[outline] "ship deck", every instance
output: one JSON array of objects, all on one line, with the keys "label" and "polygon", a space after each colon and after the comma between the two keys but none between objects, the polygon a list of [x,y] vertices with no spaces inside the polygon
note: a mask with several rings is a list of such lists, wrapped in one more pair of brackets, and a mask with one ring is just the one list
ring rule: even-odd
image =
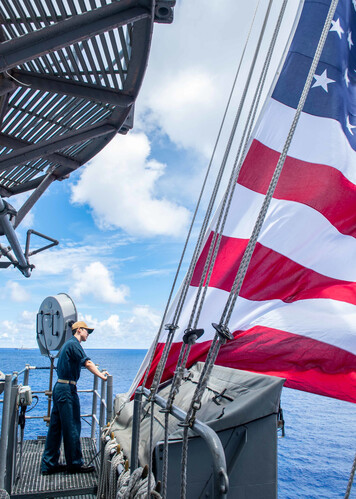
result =
[{"label": "ship deck", "polygon": [[[44,449],[45,439],[27,440],[23,441],[22,465],[21,476],[12,488],[11,498],[41,498],[54,499],[59,497],[89,499],[94,499],[96,495],[99,465],[99,458],[97,457],[92,461],[97,452],[94,441],[90,438],[84,436],[81,440],[84,461],[87,465],[91,460],[96,469],[95,473],[83,474],[69,474],[65,472],[58,473],[46,476],[42,476],[40,470],[40,463],[42,455]],[[60,460],[62,461],[63,451],[62,447]]]}]

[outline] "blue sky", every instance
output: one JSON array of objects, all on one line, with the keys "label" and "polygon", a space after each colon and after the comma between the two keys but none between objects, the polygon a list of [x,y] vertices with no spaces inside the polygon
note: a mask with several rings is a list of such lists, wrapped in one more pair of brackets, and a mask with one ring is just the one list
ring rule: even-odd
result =
[{"label": "blue sky", "polygon": [[[145,79],[136,105],[134,129],[126,136],[118,136],[99,154],[67,180],[53,184],[29,214],[18,231],[20,240],[24,242],[27,228],[31,228],[59,240],[60,245],[31,259],[36,266],[30,278],[26,279],[15,269],[1,270],[0,277],[6,299],[1,301],[0,342],[1,347],[36,347],[35,320],[40,305],[47,296],[65,292],[73,298],[80,316],[96,329],[87,344],[86,348],[148,348],[157,331],[175,273],[204,173],[208,163],[243,46],[257,2],[237,2],[233,0],[217,0],[206,2],[177,1],[175,20],[172,25],[155,25],[150,58]],[[234,105],[227,119],[227,127],[232,122],[242,83],[233,98]],[[287,9],[286,26],[290,27],[297,1]],[[217,168],[227,136],[226,131],[213,170]],[[19,207],[25,197],[9,201]],[[258,27],[252,32],[251,39],[257,39]],[[280,47],[288,34],[284,27]],[[257,18],[257,26],[261,24],[261,18]],[[187,258],[182,268],[187,269]]]}]

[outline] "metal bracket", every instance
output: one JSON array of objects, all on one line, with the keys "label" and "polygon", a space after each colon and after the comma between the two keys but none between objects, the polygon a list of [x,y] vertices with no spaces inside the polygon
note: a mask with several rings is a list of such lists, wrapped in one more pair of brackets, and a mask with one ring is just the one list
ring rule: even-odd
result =
[{"label": "metal bracket", "polygon": [[134,114],[135,106],[136,105],[132,104],[124,122],[118,131],[119,134],[125,135],[133,128],[134,124]]},{"label": "metal bracket", "polygon": [[174,331],[179,328],[179,326],[174,324],[166,324],[165,326],[165,330],[172,331]]},{"label": "metal bracket", "polygon": [[158,23],[171,24],[173,21],[174,14],[173,9],[175,5],[175,0],[159,0],[156,2],[155,9],[155,14],[154,21]]},{"label": "metal bracket", "polygon": [[[25,256],[27,260],[29,258],[28,257],[36,254],[54,246],[58,245],[59,243],[58,241],[48,236],[46,236],[34,230],[31,229],[27,231],[26,243]],[[33,251],[29,251],[31,233],[49,241],[52,243],[43,247]]]},{"label": "metal bracket", "polygon": [[233,340],[234,338],[229,329],[228,326],[227,326],[223,324],[212,323],[212,325],[217,332],[221,340]]},{"label": "metal bracket", "polygon": [[200,338],[204,333],[204,329],[196,329],[190,328],[185,330],[183,338],[183,342],[188,345],[191,345],[197,342],[195,341]]}]

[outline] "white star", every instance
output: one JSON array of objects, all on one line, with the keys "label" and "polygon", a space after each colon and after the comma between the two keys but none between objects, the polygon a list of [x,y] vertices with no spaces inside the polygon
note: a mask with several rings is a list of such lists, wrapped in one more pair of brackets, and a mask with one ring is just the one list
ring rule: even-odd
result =
[{"label": "white star", "polygon": [[340,25],[340,19],[338,18],[335,22],[334,20],[330,23],[332,23],[332,25],[330,29],[330,31],[334,31],[337,32],[338,35],[341,40],[342,35],[344,32]]},{"label": "white star", "polygon": [[[351,31],[348,32],[347,42],[348,40],[349,50],[351,50],[351,48],[353,45],[354,44],[352,40]],[[356,3],[356,0],[355,1]]]},{"label": "white star", "polygon": [[320,75],[316,75],[315,73],[314,77],[316,81],[315,82],[312,86],[312,88],[320,86],[327,92],[328,92],[328,84],[335,82],[335,80],[329,79],[327,76],[327,70],[323,70],[325,71]]},{"label": "white star", "polygon": [[351,125],[349,118],[349,116],[347,116],[346,121],[346,125],[351,135],[355,135],[354,134],[352,130],[354,128],[356,128],[356,126]]},{"label": "white star", "polygon": [[344,74],[344,79],[347,87],[349,86],[350,80],[348,74],[348,68],[346,68]]},{"label": "white star", "polygon": [[356,0],[352,0],[353,5],[356,12]]}]

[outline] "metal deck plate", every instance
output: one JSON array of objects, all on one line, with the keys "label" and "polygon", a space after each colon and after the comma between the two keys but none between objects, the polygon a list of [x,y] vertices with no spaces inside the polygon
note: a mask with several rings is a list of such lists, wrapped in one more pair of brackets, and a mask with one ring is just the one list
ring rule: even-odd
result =
[{"label": "metal deck plate", "polygon": [[[23,445],[22,468],[21,476],[13,488],[11,498],[42,498],[73,497],[85,499],[94,499],[96,490],[98,475],[98,461],[97,457],[92,464],[95,465],[97,472],[85,474],[68,474],[64,472],[46,476],[42,476],[40,472],[40,464],[45,442],[42,438],[38,440],[26,440]],[[89,438],[81,438],[82,447],[84,462],[89,463],[97,451],[94,442]],[[63,459],[63,449],[61,449],[61,462]]]}]

